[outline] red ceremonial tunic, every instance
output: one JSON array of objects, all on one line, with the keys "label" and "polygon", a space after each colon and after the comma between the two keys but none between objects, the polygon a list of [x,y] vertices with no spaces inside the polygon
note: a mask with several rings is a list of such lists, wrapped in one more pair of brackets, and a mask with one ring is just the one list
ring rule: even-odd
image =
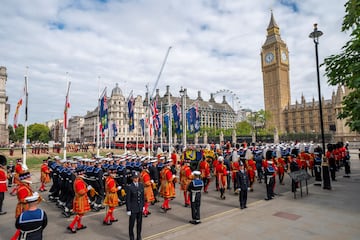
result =
[{"label": "red ceremonial tunic", "polygon": [[161,182],[160,195],[161,196],[165,198],[175,198],[176,194],[175,193],[175,188],[173,182],[174,178],[172,173],[169,167],[167,166],[162,169],[160,173]]},{"label": "red ceremonial tunic", "polygon": [[180,190],[185,191],[187,191],[189,185],[192,179],[192,177],[191,172],[192,174],[191,168],[187,165],[185,164],[181,167],[180,172]]},{"label": "red ceremonial tunic", "polygon": [[246,161],[247,173],[248,173],[249,179],[250,181],[254,181],[255,177],[256,164],[254,160],[252,159],[250,159]]},{"label": "red ceremonial tunic", "polygon": [[77,176],[74,182],[74,188],[75,196],[73,202],[73,211],[79,214],[83,214],[89,211],[90,211],[90,205],[88,200],[87,191],[87,185],[84,180],[81,177]]},{"label": "red ceremonial tunic", "polygon": [[104,205],[108,205],[110,207],[117,207],[119,202],[117,191],[118,191],[115,180],[114,179],[112,176],[108,176],[105,181],[105,191],[106,195],[104,201]]},{"label": "red ceremonial tunic", "polygon": [[239,162],[232,162],[231,166],[232,174],[232,179],[233,181],[236,177],[237,172],[240,170],[240,166]]},{"label": "red ceremonial tunic", "polygon": [[48,167],[48,164],[47,163],[43,163],[41,166],[41,175],[40,179],[42,183],[46,183],[45,184],[50,182],[50,171]]},{"label": "red ceremonial tunic", "polygon": [[6,171],[2,168],[0,168],[0,192],[6,192],[7,190],[7,175]]},{"label": "red ceremonial tunic", "polygon": [[25,198],[33,195],[33,191],[32,190],[29,183],[20,182],[19,187],[17,191],[17,195],[18,201],[16,208],[15,217],[16,218],[23,212],[27,210],[29,206],[25,200]]},{"label": "red ceremonial tunic", "polygon": [[201,161],[199,167],[199,169],[201,173],[201,177],[204,178],[210,178],[210,167],[209,163],[205,160],[203,161]]},{"label": "red ceremonial tunic", "polygon": [[21,164],[17,163],[15,166],[14,182],[16,184],[20,184],[21,182],[19,178],[19,174],[23,173],[23,169]]},{"label": "red ceremonial tunic", "polygon": [[144,169],[141,173],[140,180],[144,185],[144,194],[145,202],[153,202],[155,199],[152,186],[150,174],[149,174],[148,170]]},{"label": "red ceremonial tunic", "polygon": [[216,167],[215,172],[216,170],[216,175],[219,183],[219,187],[222,188],[227,188],[227,170],[226,166],[222,163],[219,163]]},{"label": "red ceremonial tunic", "polygon": [[283,158],[279,158],[278,157],[277,162],[278,173],[281,175],[285,173],[285,162]]}]

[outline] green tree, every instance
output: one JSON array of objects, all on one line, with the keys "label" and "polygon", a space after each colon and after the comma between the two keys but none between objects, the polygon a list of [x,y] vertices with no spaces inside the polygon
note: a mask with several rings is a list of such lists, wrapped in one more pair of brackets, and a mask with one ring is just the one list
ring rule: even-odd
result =
[{"label": "green tree", "polygon": [[251,134],[253,127],[248,121],[244,121],[236,123],[236,131],[237,135],[241,136],[250,135],[251,135]]},{"label": "green tree", "polygon": [[23,141],[24,133],[24,126],[20,124],[19,124],[15,131],[12,125],[8,125],[9,136],[9,140],[13,142],[21,142]]},{"label": "green tree", "polygon": [[36,123],[34,124],[29,125],[28,130],[28,139],[29,139],[34,142],[34,141],[38,141],[46,143],[51,139],[50,134],[50,130],[46,125]]},{"label": "green tree", "polygon": [[349,0],[345,5],[346,14],[344,17],[341,32],[351,31],[350,40],[343,46],[340,54],[328,56],[322,65],[326,65],[325,74],[328,78],[328,83],[331,85],[341,85],[346,86],[349,90],[349,94],[343,98],[343,108],[338,117],[341,119],[346,119],[346,124],[354,131],[360,132],[360,57],[360,0]]}]

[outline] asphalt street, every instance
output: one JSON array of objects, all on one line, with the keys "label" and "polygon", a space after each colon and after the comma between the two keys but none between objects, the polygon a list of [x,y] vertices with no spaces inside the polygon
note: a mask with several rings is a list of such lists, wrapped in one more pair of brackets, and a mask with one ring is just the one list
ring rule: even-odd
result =
[{"label": "asphalt street", "polygon": [[[179,190],[179,184],[176,185],[177,197],[169,203],[172,209],[165,213],[160,209],[161,202],[150,207],[151,215],[143,220],[143,228],[142,235],[143,239],[196,239],[200,238],[215,239],[239,239],[241,235],[243,239],[318,239],[338,239],[330,231],[339,231],[338,227],[345,226],[351,229],[344,232],[348,239],[359,239],[360,233],[359,227],[360,208],[358,204],[360,200],[359,186],[360,182],[360,164],[357,155],[352,154],[352,178],[343,178],[343,169],[338,172],[338,181],[333,183],[333,190],[329,191],[314,185],[313,178],[309,182],[309,195],[303,186],[303,197],[300,197],[300,192],[298,191],[296,200],[291,192],[290,178],[286,174],[285,185],[278,185],[278,179],[275,191],[277,195],[272,201],[264,201],[265,193],[265,184],[254,183],[254,192],[248,192],[248,208],[240,211],[238,196],[231,191],[227,190],[225,200],[220,200],[219,193],[215,189],[215,183],[211,183],[208,194],[202,194],[201,213],[202,224],[194,225],[188,223],[191,217],[191,209],[184,207],[183,194]],[[70,233],[66,228],[72,219],[63,217],[59,208],[53,202],[45,201],[39,205],[47,212],[49,223],[44,232],[44,239],[65,240],[100,239],[128,239],[128,217],[124,206],[118,207],[114,215],[120,220],[107,227],[102,222],[106,211],[87,213],[83,219],[83,223],[89,228],[79,231],[75,234]],[[16,197],[7,193],[5,198],[4,207],[8,214],[0,216],[0,239],[8,240],[15,233],[14,218],[15,208],[17,201]],[[33,190],[39,189],[39,172],[33,172]],[[333,219],[339,219],[338,226],[324,226],[324,222]],[[315,225],[320,225],[321,232],[314,231]],[[297,226],[300,221],[305,222],[301,229]],[[47,199],[48,192],[43,192],[42,196]]]}]

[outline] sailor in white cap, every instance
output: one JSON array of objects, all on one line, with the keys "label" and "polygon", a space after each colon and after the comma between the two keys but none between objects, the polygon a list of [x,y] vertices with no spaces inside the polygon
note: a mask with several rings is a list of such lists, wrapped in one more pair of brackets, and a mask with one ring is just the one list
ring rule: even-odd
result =
[{"label": "sailor in white cap", "polygon": [[201,172],[199,171],[193,171],[192,174],[194,178],[190,183],[187,190],[190,194],[190,201],[192,217],[192,218],[193,219],[188,222],[192,224],[197,224],[201,223],[200,218],[200,212],[201,196],[201,192],[204,185],[203,181],[200,178]]},{"label": "sailor in white cap", "polygon": [[16,220],[15,227],[20,230],[20,239],[28,240],[33,239],[37,239],[41,240],[43,231],[47,225],[47,217],[46,213],[42,209],[38,208],[39,199],[40,197],[38,193],[34,192],[32,196],[26,197],[25,200],[29,206],[28,210],[24,211]]}]

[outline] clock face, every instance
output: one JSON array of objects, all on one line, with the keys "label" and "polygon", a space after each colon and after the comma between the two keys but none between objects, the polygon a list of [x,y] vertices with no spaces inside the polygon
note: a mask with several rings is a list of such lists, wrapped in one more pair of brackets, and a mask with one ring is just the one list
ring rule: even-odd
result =
[{"label": "clock face", "polygon": [[274,60],[274,56],[273,53],[270,52],[266,54],[265,57],[265,61],[266,63],[270,63]]},{"label": "clock face", "polygon": [[287,57],[286,52],[282,51],[281,54],[282,61],[286,62],[287,61]]}]

